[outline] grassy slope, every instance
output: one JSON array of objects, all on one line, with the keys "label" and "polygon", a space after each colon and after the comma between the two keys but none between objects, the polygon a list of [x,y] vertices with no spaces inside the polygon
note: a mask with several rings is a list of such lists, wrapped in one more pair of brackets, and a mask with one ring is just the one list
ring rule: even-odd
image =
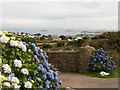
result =
[{"label": "grassy slope", "polygon": [[101,77],[100,72],[93,72],[89,71],[81,74],[93,77],[102,78],[116,78],[120,77],[120,68],[117,68],[116,71],[111,72],[110,75],[106,76],[102,76]]}]

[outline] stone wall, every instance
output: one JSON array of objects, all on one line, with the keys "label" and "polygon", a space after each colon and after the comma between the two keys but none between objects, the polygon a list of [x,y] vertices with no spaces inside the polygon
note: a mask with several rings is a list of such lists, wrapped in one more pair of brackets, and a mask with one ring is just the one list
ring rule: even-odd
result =
[{"label": "stone wall", "polygon": [[89,53],[87,48],[81,48],[79,52],[47,52],[48,54],[48,59],[50,63],[51,63],[61,71],[64,72],[85,72],[86,71],[87,63],[90,58],[90,51]]}]

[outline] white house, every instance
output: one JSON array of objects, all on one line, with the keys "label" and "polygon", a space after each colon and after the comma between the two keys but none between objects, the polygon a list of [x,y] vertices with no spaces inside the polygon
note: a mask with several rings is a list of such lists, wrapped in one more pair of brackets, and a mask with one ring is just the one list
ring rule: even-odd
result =
[{"label": "white house", "polygon": [[60,39],[58,35],[52,35],[52,39],[55,41],[56,39],[56,41],[61,40],[61,37]]},{"label": "white house", "polygon": [[81,40],[83,39],[80,37],[76,37],[75,39],[76,41],[80,39]]}]

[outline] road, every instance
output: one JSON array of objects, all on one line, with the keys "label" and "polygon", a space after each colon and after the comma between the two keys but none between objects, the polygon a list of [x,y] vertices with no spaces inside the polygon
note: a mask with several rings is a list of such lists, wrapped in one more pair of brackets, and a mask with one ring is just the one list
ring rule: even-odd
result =
[{"label": "road", "polygon": [[61,88],[71,87],[72,88],[118,88],[118,78],[108,78],[110,79],[106,78],[108,79],[103,78],[105,79],[101,78],[91,77],[79,74],[80,73],[63,73],[61,72],[60,76],[59,76],[63,83],[62,82]]}]

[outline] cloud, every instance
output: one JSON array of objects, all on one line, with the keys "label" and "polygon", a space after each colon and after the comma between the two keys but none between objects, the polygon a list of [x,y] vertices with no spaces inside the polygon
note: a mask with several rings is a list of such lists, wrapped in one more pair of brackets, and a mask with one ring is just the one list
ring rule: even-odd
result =
[{"label": "cloud", "polygon": [[[110,14],[115,15],[116,9],[117,11],[116,7],[117,9],[117,4],[115,3],[111,3],[95,2],[90,3],[88,2],[72,3],[68,2],[70,3],[7,3],[3,4],[2,9],[3,17],[11,17],[15,18],[13,17],[21,18],[19,17],[24,18],[33,18],[42,19],[40,18],[48,19],[52,19],[56,18],[54,19],[60,18],[60,19],[65,17],[67,18],[71,16],[75,16],[80,15],[80,17],[83,16],[92,16],[92,14],[96,14],[94,15],[103,17],[104,14],[110,15],[112,15]],[[91,7],[93,8],[90,8]]]},{"label": "cloud", "polygon": [[84,29],[117,29],[118,12],[117,8],[118,8],[117,2],[48,2],[40,2],[22,3],[15,2],[13,3],[3,3],[2,6],[2,16],[0,21],[3,25],[4,26],[9,27],[7,26],[20,27],[39,28],[43,30],[46,29],[58,29],[56,30],[64,29],[64,31],[67,30],[71,29],[75,30]]}]

